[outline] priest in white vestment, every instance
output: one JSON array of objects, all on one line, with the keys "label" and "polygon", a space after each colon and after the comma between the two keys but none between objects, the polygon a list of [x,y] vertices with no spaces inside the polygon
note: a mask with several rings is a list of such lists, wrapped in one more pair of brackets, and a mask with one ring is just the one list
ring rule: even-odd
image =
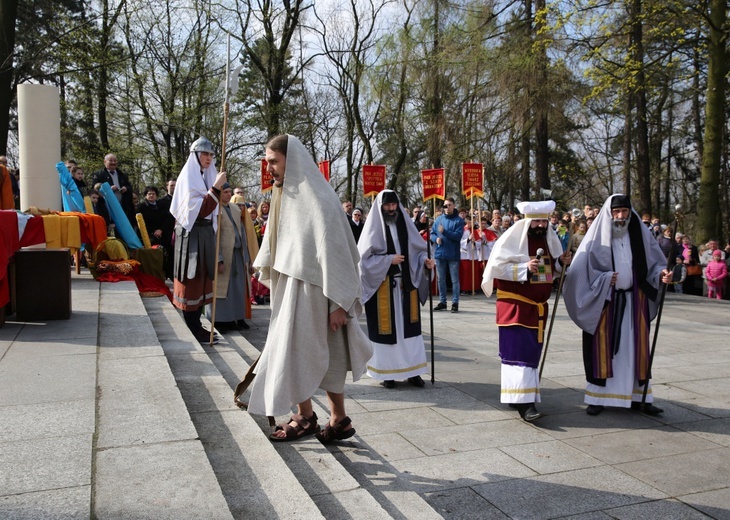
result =
[{"label": "priest in white vestment", "polygon": [[[288,414],[295,404],[298,412],[286,423],[279,425],[270,437],[274,441],[288,441],[314,434],[324,443],[350,438],[355,431],[345,412],[344,387],[347,370],[357,381],[365,372],[366,361],[373,355],[370,342],[358,323],[361,311],[360,296],[359,256],[353,236],[337,195],[318,169],[304,145],[294,136],[281,135],[272,139],[266,146],[268,169],[274,180],[271,209],[261,248],[253,266],[261,271],[260,282],[271,288],[271,319],[266,344],[256,367],[248,409],[251,413],[277,416]],[[310,399],[319,387],[326,391],[331,414],[328,424],[321,432]]]},{"label": "priest in white vestment", "polygon": [[[660,283],[671,283],[671,274],[666,268],[667,262],[656,240],[642,223],[638,213],[632,209],[629,197],[625,195],[612,195],[604,204],[577,250],[564,284],[564,295],[567,311],[573,320],[583,331],[583,355],[587,384],[585,398],[588,415],[598,415],[607,406],[640,409],[651,415],[659,415],[663,410],[653,405],[653,396],[650,384],[649,347],[650,322],[656,317]],[[644,385],[648,385],[646,400],[647,405],[642,406]]]}]

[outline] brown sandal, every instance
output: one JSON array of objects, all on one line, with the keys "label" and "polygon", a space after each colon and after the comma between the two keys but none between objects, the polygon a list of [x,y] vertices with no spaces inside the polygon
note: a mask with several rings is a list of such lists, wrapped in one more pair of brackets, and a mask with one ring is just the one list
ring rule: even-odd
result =
[{"label": "brown sandal", "polygon": [[347,426],[351,425],[351,420],[348,416],[332,427],[329,423],[320,433],[316,434],[317,439],[324,444],[330,444],[338,440],[344,440],[353,436],[356,432],[355,428],[345,429]]},{"label": "brown sandal", "polygon": [[[314,412],[312,416],[308,419],[298,414],[292,416],[287,424],[276,426],[273,432],[269,437],[272,442],[287,442],[299,439],[309,435],[316,434],[321,430],[317,422],[317,416]],[[279,431],[285,431],[285,437],[278,437],[273,434]],[[296,422],[296,426],[291,425]]]}]

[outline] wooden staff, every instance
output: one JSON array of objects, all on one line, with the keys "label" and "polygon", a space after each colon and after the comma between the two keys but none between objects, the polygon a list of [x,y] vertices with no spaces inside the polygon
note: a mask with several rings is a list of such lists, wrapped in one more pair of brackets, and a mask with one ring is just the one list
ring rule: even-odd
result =
[{"label": "wooden staff", "polygon": [[[647,372],[647,380],[644,387],[641,404],[641,410],[644,411],[646,407],[646,401],[653,362],[661,319],[667,288],[667,284],[663,283],[660,276],[661,290],[656,319],[656,321],[650,354]],[[667,270],[670,270],[672,260],[674,260],[673,255],[675,243],[673,238],[667,258]],[[681,211],[681,205],[678,204],[675,208],[675,218],[673,228],[676,230],[679,219],[679,215]]]},{"label": "wooden staff", "polygon": [[[213,296],[209,344],[212,348],[214,342],[215,334],[214,328],[215,324],[217,296],[218,264],[218,259],[220,248],[221,222],[222,207],[220,198],[219,196],[218,205],[216,238],[214,280],[213,281]],[[221,153],[221,160],[220,171],[225,171],[228,120],[229,110],[229,92],[230,70],[230,35],[227,44],[227,61],[226,66],[225,89],[224,114]]]},{"label": "wooden staff", "polygon": [[[541,380],[542,375],[547,355],[547,352],[553,326],[555,320],[556,312],[563,285],[567,273],[568,265],[562,267],[563,268],[556,295],[546,338],[543,347],[542,357],[539,368],[538,379]],[[570,243],[571,233],[568,229],[568,243]],[[548,256],[550,254],[548,250]],[[548,221],[548,226],[550,225]]]},{"label": "wooden staff", "polygon": [[[434,336],[433,309],[433,296],[432,285],[434,265],[433,269],[428,269],[428,283],[429,301],[430,323],[430,333],[431,355],[431,381],[432,385],[435,384],[435,359]],[[431,257],[431,239],[430,241],[431,226],[429,222],[427,225],[427,253],[429,260]],[[435,209],[435,198],[434,200],[434,211]]]}]

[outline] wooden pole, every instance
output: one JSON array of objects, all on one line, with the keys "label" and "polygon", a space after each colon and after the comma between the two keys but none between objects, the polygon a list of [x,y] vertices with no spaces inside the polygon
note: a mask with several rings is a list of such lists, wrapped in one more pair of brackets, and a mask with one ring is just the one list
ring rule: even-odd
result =
[{"label": "wooden pole", "polygon": [[[212,348],[214,342],[215,334],[214,328],[215,326],[217,295],[218,265],[218,258],[220,250],[221,221],[222,207],[221,202],[219,197],[218,204],[216,237],[215,258],[215,264],[213,286],[213,295],[209,344]],[[227,61],[226,66],[225,89],[223,131],[221,145],[221,158],[220,171],[225,171],[228,120],[229,112],[229,92],[230,70],[230,35],[227,42]]]}]

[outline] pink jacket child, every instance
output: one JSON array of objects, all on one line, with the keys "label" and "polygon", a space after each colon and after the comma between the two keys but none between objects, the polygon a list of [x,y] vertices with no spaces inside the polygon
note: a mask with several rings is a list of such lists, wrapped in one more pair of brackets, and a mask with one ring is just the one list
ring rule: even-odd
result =
[{"label": "pink jacket child", "polygon": [[705,272],[705,276],[708,288],[708,297],[711,298],[722,299],[724,280],[727,276],[727,266],[722,260],[722,252],[719,250],[714,250],[712,260],[707,266]]}]

